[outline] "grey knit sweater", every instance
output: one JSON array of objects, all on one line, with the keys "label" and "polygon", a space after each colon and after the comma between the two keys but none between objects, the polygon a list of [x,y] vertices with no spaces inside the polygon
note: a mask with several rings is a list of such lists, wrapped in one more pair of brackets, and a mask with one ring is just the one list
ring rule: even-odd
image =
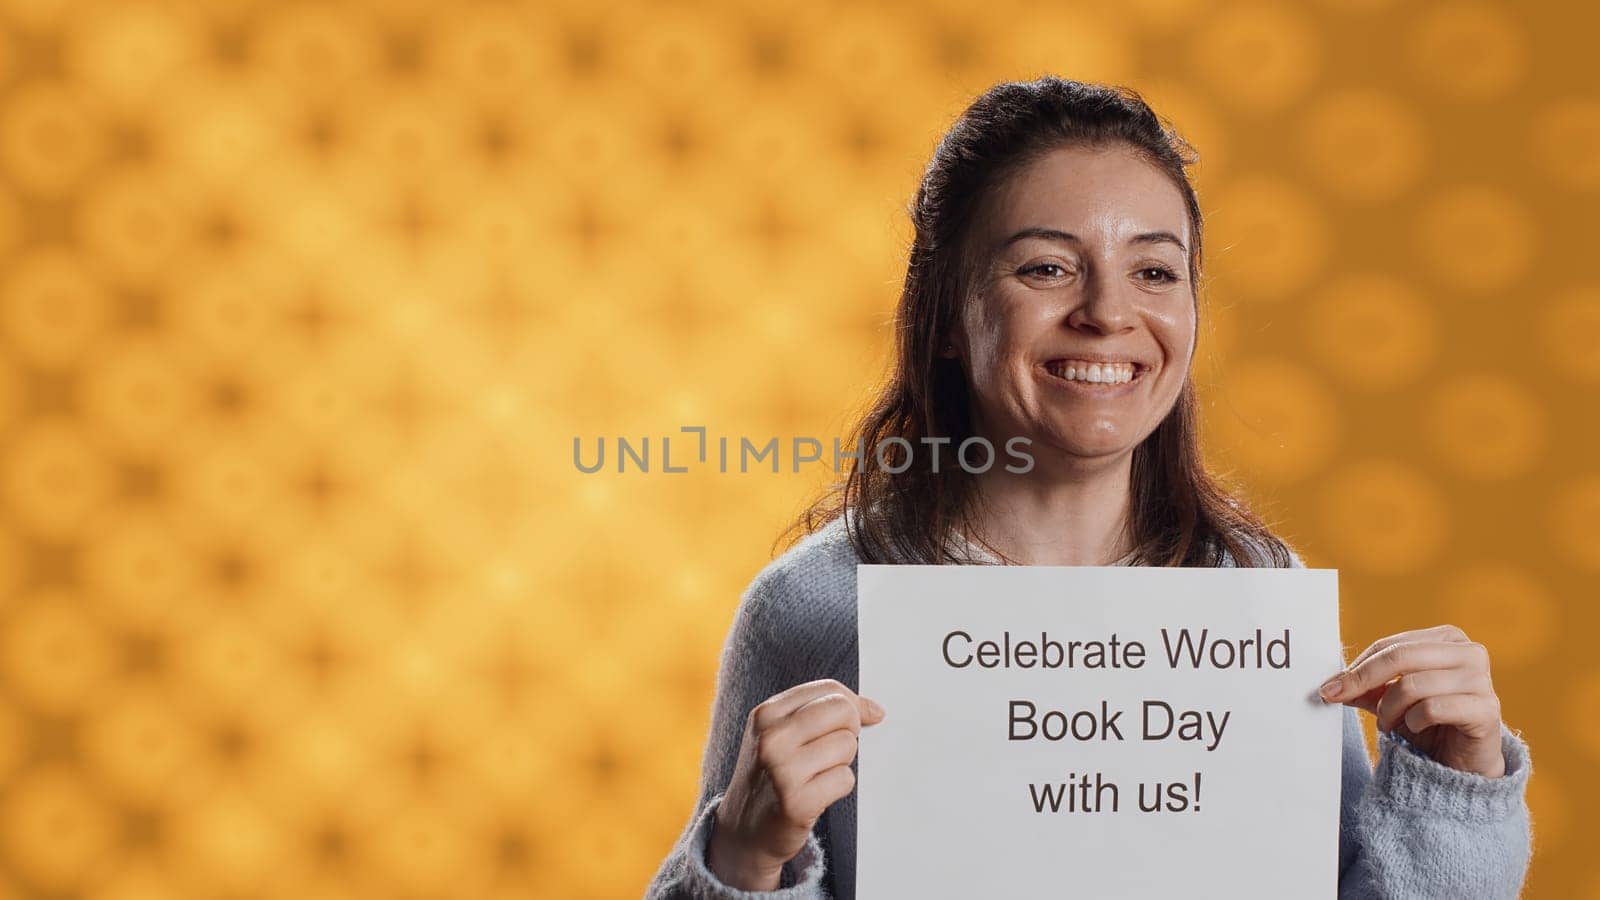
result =
[{"label": "grey knit sweater", "polygon": [[[801,852],[784,868],[781,888],[768,892],[743,891],[723,884],[706,866],[706,853],[717,810],[733,771],[748,713],[757,703],[798,683],[829,677],[858,690],[856,567],[859,561],[845,533],[843,519],[837,519],[769,564],[756,576],[743,597],[723,649],[696,808],[677,843],[646,890],[646,900],[850,900],[855,897],[856,791],[826,809]],[[1451,769],[1422,754],[1397,734],[1380,733],[1376,769],[1369,758],[1356,709],[1344,707],[1338,895],[1342,900],[1409,900],[1415,898],[1494,900],[1518,897],[1532,851],[1530,822],[1524,796],[1531,765],[1527,746],[1520,735],[1501,725],[1506,774],[1495,779]],[[995,559],[978,553],[974,563]]]}]

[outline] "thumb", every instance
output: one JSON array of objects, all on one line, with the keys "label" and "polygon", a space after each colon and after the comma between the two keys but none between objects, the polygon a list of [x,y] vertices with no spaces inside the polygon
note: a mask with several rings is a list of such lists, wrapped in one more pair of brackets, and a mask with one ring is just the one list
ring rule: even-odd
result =
[{"label": "thumb", "polygon": [[885,718],[885,709],[875,701],[864,696],[859,696],[862,715],[862,721],[864,725],[876,724]]}]

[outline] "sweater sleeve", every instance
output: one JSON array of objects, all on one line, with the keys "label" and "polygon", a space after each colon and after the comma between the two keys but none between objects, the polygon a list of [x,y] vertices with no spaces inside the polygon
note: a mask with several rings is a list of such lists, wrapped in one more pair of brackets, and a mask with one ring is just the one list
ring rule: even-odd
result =
[{"label": "sweater sleeve", "polygon": [[825,863],[823,847],[827,817],[821,817],[800,853],[785,865],[778,890],[748,892],[723,883],[708,869],[706,854],[719,807],[735,766],[748,717],[756,704],[793,685],[791,674],[779,662],[786,657],[774,649],[777,584],[784,575],[770,568],[755,578],[738,608],[723,647],[712,708],[710,728],[703,755],[697,806],[682,834],[645,891],[645,900],[832,900],[824,881]]},{"label": "sweater sleeve", "polygon": [[1522,888],[1531,854],[1531,825],[1524,795],[1532,764],[1523,738],[1501,724],[1501,744],[1507,769],[1500,779],[1452,769],[1432,759],[1395,732],[1380,733],[1376,771],[1371,766],[1356,709],[1346,706],[1344,720],[1338,891],[1339,900],[1400,900],[1471,897],[1487,900],[1515,900]]}]

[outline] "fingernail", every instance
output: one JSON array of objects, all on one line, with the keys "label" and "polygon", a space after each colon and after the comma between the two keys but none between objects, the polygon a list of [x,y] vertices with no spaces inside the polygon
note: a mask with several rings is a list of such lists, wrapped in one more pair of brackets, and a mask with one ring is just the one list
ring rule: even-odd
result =
[{"label": "fingernail", "polygon": [[1339,696],[1343,687],[1341,676],[1334,676],[1325,682],[1319,689],[1320,695],[1326,700],[1332,700]]},{"label": "fingernail", "polygon": [[884,708],[878,703],[870,698],[863,698],[871,710],[875,715],[882,716],[885,714]]}]

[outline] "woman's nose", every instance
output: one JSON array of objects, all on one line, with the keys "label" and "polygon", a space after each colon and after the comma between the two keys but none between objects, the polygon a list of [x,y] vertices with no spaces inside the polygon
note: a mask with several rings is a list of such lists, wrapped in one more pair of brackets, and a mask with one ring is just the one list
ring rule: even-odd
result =
[{"label": "woman's nose", "polygon": [[1105,275],[1103,267],[1099,272],[1086,279],[1083,291],[1079,298],[1079,302],[1068,315],[1067,324],[1076,329],[1090,330],[1102,334],[1113,334],[1132,328],[1134,313],[1133,303],[1127,293],[1131,288],[1114,282]]}]

